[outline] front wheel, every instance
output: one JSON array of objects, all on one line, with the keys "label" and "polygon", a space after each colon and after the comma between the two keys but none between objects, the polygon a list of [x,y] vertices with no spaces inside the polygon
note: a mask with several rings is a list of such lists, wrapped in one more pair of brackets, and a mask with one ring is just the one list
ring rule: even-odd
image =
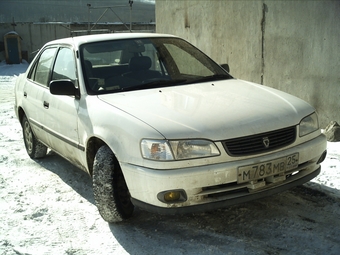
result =
[{"label": "front wheel", "polygon": [[26,150],[30,158],[34,159],[41,158],[45,156],[47,152],[47,147],[39,141],[37,139],[32,131],[30,124],[26,116],[24,116],[22,120],[23,136]]},{"label": "front wheel", "polygon": [[105,145],[100,147],[96,154],[93,167],[93,189],[95,202],[100,214],[105,221],[113,223],[122,221],[131,217],[133,213],[134,207],[130,199],[130,194],[120,167],[113,153],[108,146]]}]

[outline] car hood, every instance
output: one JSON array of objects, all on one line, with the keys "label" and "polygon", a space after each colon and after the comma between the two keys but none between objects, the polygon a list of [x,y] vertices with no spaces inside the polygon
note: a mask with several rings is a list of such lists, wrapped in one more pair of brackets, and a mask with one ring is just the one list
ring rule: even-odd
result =
[{"label": "car hood", "polygon": [[102,100],[146,123],[155,129],[168,139],[203,138],[214,140],[220,140],[256,134],[296,125],[300,122],[302,118],[312,113],[314,109],[307,103],[293,96],[277,90],[261,85],[236,79],[160,88],[101,95],[97,96]]}]

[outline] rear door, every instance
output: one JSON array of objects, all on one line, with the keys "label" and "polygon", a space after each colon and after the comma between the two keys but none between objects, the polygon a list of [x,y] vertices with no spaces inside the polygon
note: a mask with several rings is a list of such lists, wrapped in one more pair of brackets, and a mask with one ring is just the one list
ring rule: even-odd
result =
[{"label": "rear door", "polygon": [[28,119],[31,125],[33,131],[38,139],[49,146],[47,136],[48,136],[44,127],[44,113],[46,109],[46,105],[44,99],[45,93],[49,91],[48,86],[50,79],[51,73],[51,69],[53,64],[54,58],[58,48],[56,47],[49,47],[44,49],[33,65],[29,73],[26,81],[24,86],[23,93],[24,98],[23,103],[23,108]]}]

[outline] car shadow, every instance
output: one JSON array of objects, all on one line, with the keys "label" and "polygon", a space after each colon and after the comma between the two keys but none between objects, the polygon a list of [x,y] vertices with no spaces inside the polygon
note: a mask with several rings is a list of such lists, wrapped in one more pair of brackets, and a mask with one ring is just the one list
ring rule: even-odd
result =
[{"label": "car shadow", "polygon": [[333,222],[338,216],[338,212],[333,209],[340,206],[340,199],[330,196],[326,193],[312,188],[308,184],[297,187],[285,192],[262,199],[243,204],[231,206],[227,208],[199,214],[189,214],[177,216],[170,216],[158,215],[139,210],[135,210],[134,217],[124,222],[116,224],[108,224],[113,235],[129,254],[227,254],[231,251],[238,251],[237,254],[302,254],[307,250],[303,244],[299,247],[286,245],[289,240],[300,240],[304,242],[307,237],[313,240],[318,240],[322,243],[324,250],[316,243],[311,242],[309,250],[318,250],[326,252],[329,246],[340,250],[340,221]]},{"label": "car shadow", "polygon": [[92,180],[89,174],[75,166],[59,155],[53,151],[49,151],[45,158],[35,160],[36,162],[47,170],[57,175],[68,185],[81,196],[89,202],[95,204],[93,195],[92,184]]}]

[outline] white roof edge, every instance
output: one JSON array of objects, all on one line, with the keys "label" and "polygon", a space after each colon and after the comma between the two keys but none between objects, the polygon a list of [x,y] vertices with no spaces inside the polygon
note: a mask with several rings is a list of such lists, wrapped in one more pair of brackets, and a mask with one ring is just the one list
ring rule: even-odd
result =
[{"label": "white roof edge", "polygon": [[46,45],[55,44],[71,44],[77,46],[81,45],[81,44],[100,41],[113,40],[128,39],[135,38],[166,37],[178,37],[173,35],[168,34],[152,33],[112,33],[108,34],[85,35],[60,39],[54,40],[47,43],[46,44]]}]

